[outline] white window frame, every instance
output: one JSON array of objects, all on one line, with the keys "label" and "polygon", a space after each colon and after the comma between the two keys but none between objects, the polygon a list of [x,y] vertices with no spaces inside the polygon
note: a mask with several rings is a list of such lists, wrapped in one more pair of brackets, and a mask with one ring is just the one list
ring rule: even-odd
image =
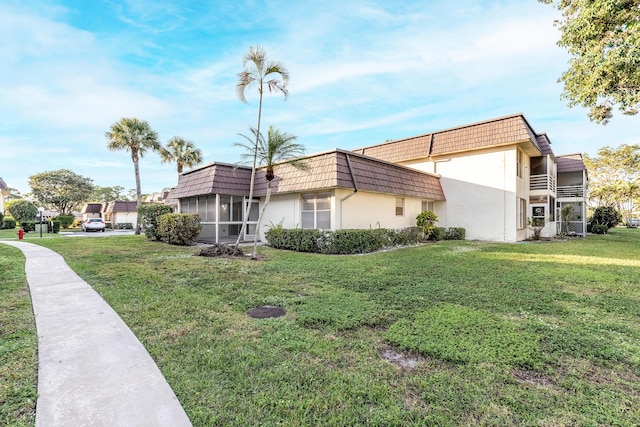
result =
[{"label": "white window frame", "polygon": [[[301,195],[301,228],[306,229],[324,229],[331,230],[331,192],[321,192],[319,193],[306,193]],[[327,227],[319,227],[318,213],[329,213],[329,223]],[[313,217],[313,227],[306,227],[302,218],[305,213],[312,213]],[[321,200],[328,199],[328,209],[318,209],[319,199]],[[313,205],[313,209],[305,209],[305,202],[309,203]]]},{"label": "white window frame", "polygon": [[395,215],[398,216],[404,216],[405,208],[405,198],[400,197],[396,197],[395,200]]}]

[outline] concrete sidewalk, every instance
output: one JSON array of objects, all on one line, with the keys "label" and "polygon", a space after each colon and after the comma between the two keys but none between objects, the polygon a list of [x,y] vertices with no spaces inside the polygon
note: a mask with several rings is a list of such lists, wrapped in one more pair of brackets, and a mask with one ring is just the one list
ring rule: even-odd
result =
[{"label": "concrete sidewalk", "polygon": [[1,241],[22,250],[26,258],[26,274],[31,294],[38,337],[38,396],[36,408],[36,426],[48,427],[71,426],[191,426],[189,419],[157,366],[146,350],[123,321],[103,299],[67,265],[61,256],[50,250],[34,244],[23,242]]}]

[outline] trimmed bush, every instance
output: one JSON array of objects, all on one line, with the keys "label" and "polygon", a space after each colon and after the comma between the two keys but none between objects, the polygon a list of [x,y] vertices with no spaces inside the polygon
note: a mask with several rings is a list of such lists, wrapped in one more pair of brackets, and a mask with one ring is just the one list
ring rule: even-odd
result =
[{"label": "trimmed bush", "polygon": [[61,226],[61,221],[55,220],[51,221],[48,221],[48,233],[52,233],[56,234],[59,233]]},{"label": "trimmed bush", "polygon": [[591,227],[591,232],[595,234],[606,234],[609,228],[607,225],[599,224],[592,224]]},{"label": "trimmed bush", "polygon": [[139,206],[137,211],[138,213],[138,221],[148,240],[162,240],[157,231],[158,223],[158,219],[161,215],[173,213],[173,209],[169,206],[161,204],[150,204]]},{"label": "trimmed bush", "polygon": [[433,241],[438,241],[443,240],[443,239],[445,235],[445,228],[443,227],[433,227],[433,228],[428,236],[428,240]]},{"label": "trimmed bush", "polygon": [[612,228],[619,224],[622,220],[622,216],[615,208],[611,207],[599,207],[594,210],[593,216],[590,221],[593,225],[599,224],[600,225],[604,225],[608,228]]},{"label": "trimmed bush", "polygon": [[53,219],[60,222],[62,228],[68,228],[73,224],[75,220],[75,216],[72,214],[63,214],[65,215],[60,215]]},{"label": "trimmed bush", "polygon": [[466,231],[464,228],[460,227],[450,227],[445,230],[444,235],[444,237],[443,235],[444,240],[465,240]]},{"label": "trimmed bush", "polygon": [[157,221],[156,233],[160,240],[175,245],[189,245],[193,244],[200,233],[201,229],[200,218],[198,214],[177,214],[168,213],[158,216]]},{"label": "trimmed bush", "polygon": [[242,248],[231,245],[224,243],[218,243],[204,248],[199,252],[198,256],[209,257],[234,256],[245,256]]},{"label": "trimmed bush", "polygon": [[114,229],[119,230],[132,230],[133,228],[133,224],[131,223],[116,223],[114,227]]},{"label": "trimmed bush", "polygon": [[35,231],[36,223],[35,221],[22,221],[20,224],[20,225],[26,233],[27,232]]},{"label": "trimmed bush", "polygon": [[328,254],[351,254],[372,252],[384,248],[418,243],[422,234],[418,228],[414,227],[405,230],[397,231],[386,229],[353,229],[330,231],[324,231],[313,229],[284,229],[279,225],[270,228],[265,234],[266,239],[271,247],[278,249],[283,249],[301,252],[308,252]]},{"label": "trimmed bush", "polygon": [[2,222],[1,227],[3,229],[15,229],[16,225],[16,220],[10,217],[5,217]]}]

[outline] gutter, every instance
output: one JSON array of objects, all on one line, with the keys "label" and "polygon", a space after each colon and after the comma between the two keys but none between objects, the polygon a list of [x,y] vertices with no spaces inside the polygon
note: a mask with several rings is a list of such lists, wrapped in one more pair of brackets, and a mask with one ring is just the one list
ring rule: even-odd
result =
[{"label": "gutter", "polygon": [[342,206],[343,208],[343,202],[347,200],[356,194],[358,190],[357,184],[350,160],[349,154],[345,153],[344,152],[353,185],[353,192],[344,197],[340,199],[340,228],[342,228],[343,222],[343,214],[342,216],[343,211]]}]

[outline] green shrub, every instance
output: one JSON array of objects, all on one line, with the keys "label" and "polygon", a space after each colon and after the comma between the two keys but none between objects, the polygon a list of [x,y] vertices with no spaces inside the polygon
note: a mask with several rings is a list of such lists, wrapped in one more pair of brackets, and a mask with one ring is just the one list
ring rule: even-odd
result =
[{"label": "green shrub", "polygon": [[281,225],[271,227],[265,234],[266,239],[271,247],[278,249],[284,249],[302,252],[308,252],[330,254],[351,254],[372,252],[384,248],[418,243],[421,237],[421,232],[416,228],[397,231],[386,229],[350,229],[331,231],[327,230],[323,231],[312,229],[283,229]]},{"label": "green shrub", "polygon": [[61,225],[61,227],[66,229],[70,227],[74,222],[76,217],[72,214],[62,214],[64,215],[60,215],[53,219],[59,221]]},{"label": "green shrub", "polygon": [[595,209],[590,221],[593,225],[598,224],[607,226],[607,228],[612,228],[619,224],[622,220],[621,214],[613,207],[602,207],[602,206]]},{"label": "green shrub", "polygon": [[438,241],[443,240],[443,239],[445,235],[445,228],[443,227],[433,227],[433,228],[428,236],[427,235],[428,240],[433,241]]},{"label": "green shrub", "polygon": [[172,213],[173,209],[169,206],[161,204],[148,204],[139,206],[137,211],[138,213],[138,221],[148,240],[161,240],[157,232],[158,222],[158,218],[162,215]]},{"label": "green shrub", "polygon": [[131,223],[116,223],[114,227],[114,229],[119,230],[132,230],[133,228],[133,224]]},{"label": "green shrub", "polygon": [[10,217],[4,217],[1,227],[3,229],[15,229],[16,225],[16,220]]},{"label": "green shrub", "polygon": [[0,213],[0,227],[2,224],[4,219],[4,215],[1,211]]},{"label": "green shrub", "polygon": [[200,218],[198,214],[177,214],[167,213],[157,217],[157,222],[156,233],[160,240],[175,245],[189,245],[193,244],[200,233],[201,229]]},{"label": "green shrub", "polygon": [[601,224],[592,224],[591,227],[591,232],[595,234],[606,234],[609,228],[607,225]]},{"label": "green shrub", "polygon": [[501,363],[535,368],[539,366],[542,360],[538,336],[518,329],[515,325],[492,313],[452,304],[442,304],[417,314],[413,320],[401,319],[389,328],[386,335],[390,342],[403,350],[416,351],[446,361],[456,363]]},{"label": "green shrub", "polygon": [[444,240],[465,240],[466,231],[464,228],[460,227],[450,227],[445,230],[444,235],[444,237],[443,235]]},{"label": "green shrub", "polygon": [[20,224],[21,228],[22,227],[25,232],[28,232],[35,231],[36,226],[36,222],[34,221],[24,221],[20,222]]},{"label": "green shrub", "polygon": [[59,233],[61,226],[61,221],[57,220],[51,220],[53,221],[48,221],[48,233],[52,233],[56,234]]},{"label": "green shrub", "polygon": [[438,239],[431,239],[431,235],[436,227],[435,224],[438,220],[437,215],[431,211],[427,210],[420,213],[416,218],[416,226],[423,232],[426,239],[433,240],[440,240]]}]

